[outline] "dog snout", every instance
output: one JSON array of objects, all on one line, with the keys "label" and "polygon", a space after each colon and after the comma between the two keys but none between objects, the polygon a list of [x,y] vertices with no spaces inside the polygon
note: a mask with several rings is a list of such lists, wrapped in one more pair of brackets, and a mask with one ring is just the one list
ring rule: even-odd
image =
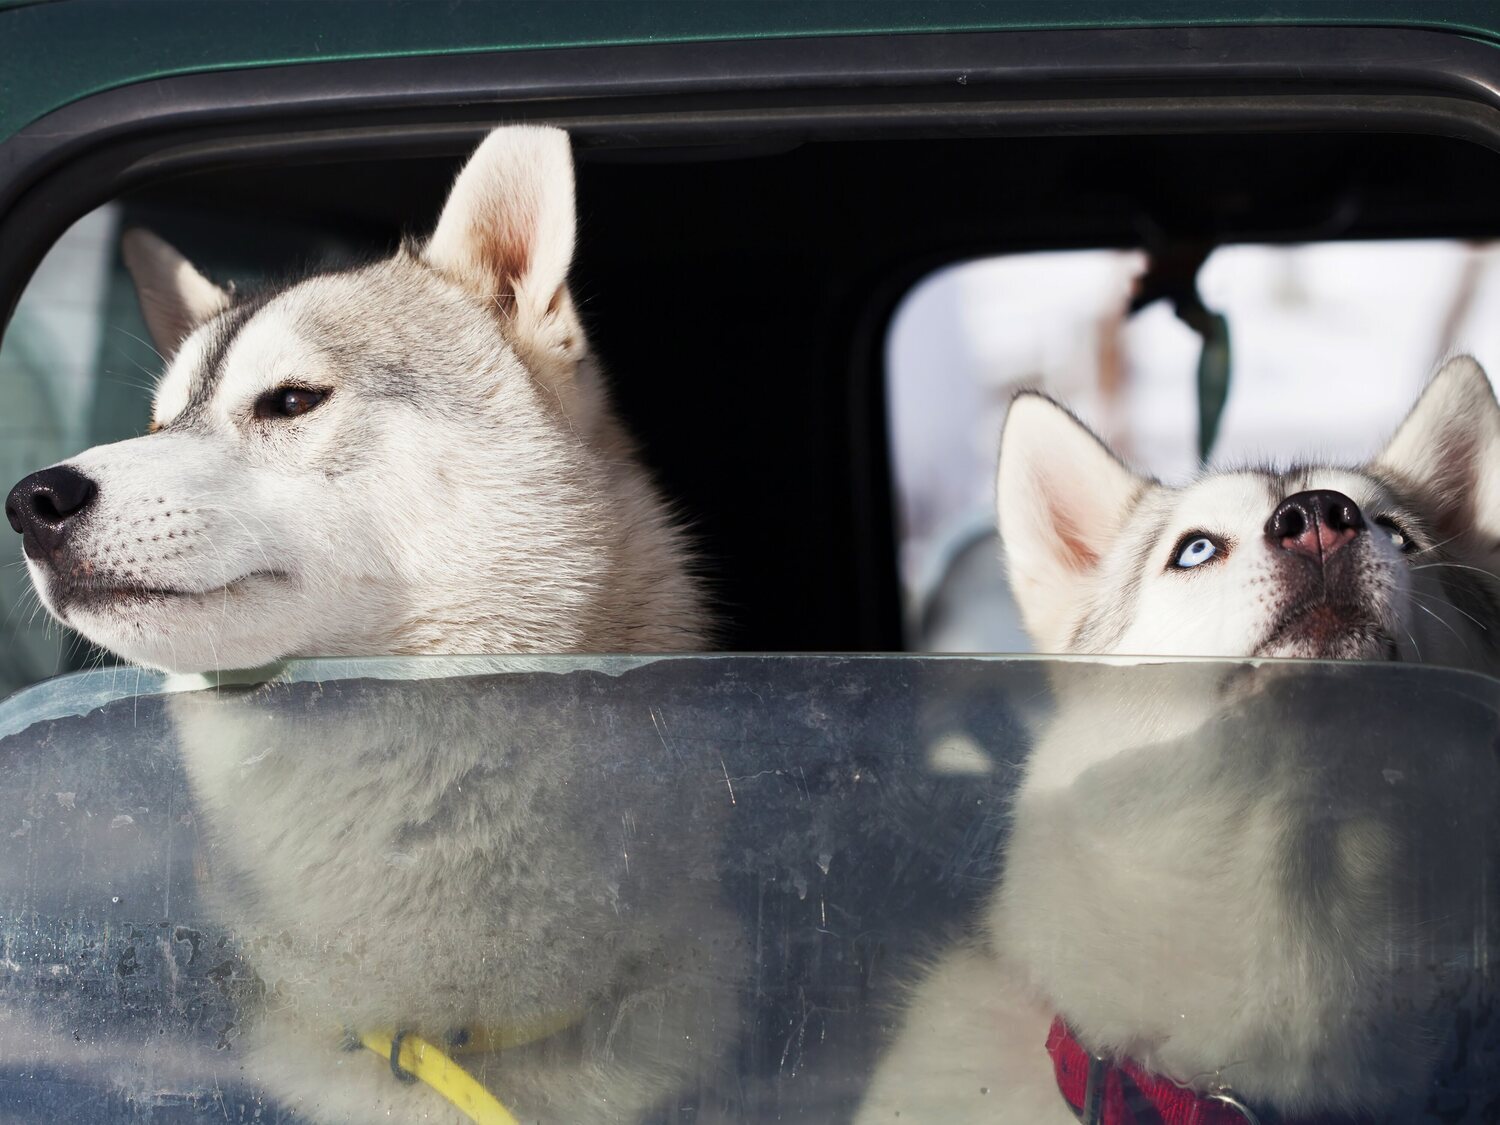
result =
[{"label": "dog snout", "polygon": [[10,491],[5,504],[6,517],[12,528],[23,536],[23,548],[30,557],[39,559],[49,556],[63,546],[80,516],[88,510],[98,495],[98,486],[93,480],[73,468],[63,465],[46,469],[27,476]]},{"label": "dog snout", "polygon": [[1274,548],[1302,555],[1319,562],[1330,557],[1362,533],[1366,526],[1358,505],[1348,496],[1333,490],[1302,491],[1286,498],[1279,504],[1266,524],[1265,535]]}]

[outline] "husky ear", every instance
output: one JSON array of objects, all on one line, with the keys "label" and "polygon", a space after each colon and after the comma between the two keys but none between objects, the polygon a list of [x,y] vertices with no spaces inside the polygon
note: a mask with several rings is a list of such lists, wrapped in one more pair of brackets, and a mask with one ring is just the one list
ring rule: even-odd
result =
[{"label": "husky ear", "polygon": [[1083,580],[1096,571],[1107,549],[1120,531],[1135,498],[1149,482],[1133,473],[1088,429],[1063,408],[1042,394],[1024,393],[1013,399],[1002,435],[997,487],[998,520],[1012,591],[1038,652],[1064,652],[1083,601]]},{"label": "husky ear", "polygon": [[516,345],[533,361],[570,355],[582,343],[566,282],[574,250],[575,224],[574,177],[569,135],[551,127],[514,126],[498,128],[489,134],[460,172],[424,253],[428,263],[495,305]]},{"label": "husky ear", "polygon": [[167,242],[148,231],[139,228],[126,231],[122,236],[121,249],[124,263],[133,280],[142,313],[157,351],[166,359],[170,359],[187,336],[200,324],[228,306],[229,295],[197,271],[186,258]]},{"label": "husky ear", "polygon": [[1500,408],[1486,373],[1472,357],[1462,356],[1448,361],[1435,375],[1372,468],[1396,478],[1397,483],[1415,491],[1436,512],[1437,530],[1448,537],[1475,531],[1486,539],[1488,547],[1500,546]]}]

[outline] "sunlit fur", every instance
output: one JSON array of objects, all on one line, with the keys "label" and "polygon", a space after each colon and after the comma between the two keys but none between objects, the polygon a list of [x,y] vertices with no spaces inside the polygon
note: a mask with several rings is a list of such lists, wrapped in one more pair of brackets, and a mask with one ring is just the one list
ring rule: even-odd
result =
[{"label": "sunlit fur", "polygon": [[[83,452],[66,462],[98,482],[99,498],[75,530],[60,568],[27,560],[36,586],[49,610],[92,641],[135,662],[175,671],[254,667],[296,655],[691,650],[702,646],[707,624],[682,537],[611,411],[565,284],[573,240],[573,180],[567,137],[554,129],[514,128],[494,132],[460,177],[432,240],[365,268],[314,276],[277,292],[212,298],[213,287],[162,241],[137,234],[127,244],[145,309],[171,359],[155,395],[154,434]],[[259,419],[253,409],[258,396],[287,384],[325,388],[327,401],[301,418]],[[177,325],[206,313],[179,342]]]},{"label": "sunlit fur", "polygon": [[[1316,657],[1429,662],[1494,673],[1500,625],[1500,409],[1479,366],[1465,357],[1443,367],[1385,450],[1364,467],[1210,472],[1178,489],[1135,475],[1062,408],[1037,395],[1016,400],[1003,437],[998,489],[999,521],[1016,596],[1039,651],[1110,656],[1108,663],[1061,665],[1054,671],[1054,711],[1039,731],[1014,802],[1003,877],[975,934],[940,955],[909,989],[896,1036],[874,1079],[860,1122],[1062,1125],[1076,1120],[1060,1096],[1044,1044],[1052,1018],[1063,1015],[1083,1044],[1204,1090],[1222,1081],[1262,1107],[1286,1114],[1375,1112],[1402,1095],[1421,1103],[1436,1049],[1468,982],[1474,936],[1486,932],[1497,784],[1491,693],[1477,678],[1468,699],[1445,682],[1442,708],[1411,678],[1333,675],[1316,668],[1161,663],[1167,655]],[[1263,530],[1280,499],[1307,488],[1332,488],[1356,499],[1369,526],[1326,594],[1339,605],[1303,628],[1297,614],[1319,605],[1307,559],[1289,561]],[[1189,570],[1171,566],[1185,535],[1201,530],[1225,544],[1218,558]],[[1376,517],[1392,518],[1415,542],[1404,554]]]}]

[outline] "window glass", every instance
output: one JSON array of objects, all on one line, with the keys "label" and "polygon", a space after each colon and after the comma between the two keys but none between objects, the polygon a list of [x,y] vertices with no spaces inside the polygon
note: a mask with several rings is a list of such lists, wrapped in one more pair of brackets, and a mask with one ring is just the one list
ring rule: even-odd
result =
[{"label": "window glass", "polygon": [[[934,1013],[924,976],[994,930],[1001,859],[1041,932],[1031,935],[1060,965],[1092,914],[1119,900],[1112,862],[1168,902],[1161,915],[1129,910],[1112,924],[1113,941],[1145,940],[1151,966],[1179,966],[1181,988],[1210,1002],[1244,970],[1263,984],[1300,955],[1302,909],[1363,926],[1355,958],[1381,985],[1327,1027],[1430,1044],[1402,1104],[1480,1097],[1500,1031],[1465,1011],[1484,1002],[1494,896],[1481,893],[1492,852],[1500,698],[1490,679],[1428,668],[1353,664],[1056,661],[927,657],[413,658],[290,664],[273,683],[199,681],[110,668],[47,682],[0,703],[0,1111],[6,1121],[321,1120],[331,1106],[355,1107],[349,1120],[426,1118],[443,1107],[427,1084],[402,1085],[379,1050],[400,1030],[446,1050],[521,1120],[589,1120],[585,1099],[612,1098],[622,1120],[829,1121],[920,1093],[902,1078],[904,1051],[969,1022],[993,993],[977,982],[963,1007]],[[1007,1095],[984,1069],[996,1050],[990,1036],[958,1037],[949,1067],[972,1112],[945,1120],[981,1122]],[[1222,883],[1267,870],[1287,872],[1286,899],[1245,886],[1216,926],[1155,927],[1161,917],[1191,917],[1210,867]],[[1144,1012],[1155,1002],[1128,973],[1082,994]],[[1136,826],[1133,792],[1150,795],[1151,832]],[[1170,845],[1190,818],[1203,848]],[[1082,762],[1067,731],[1095,731]],[[1361,883],[1348,886],[1337,856],[1356,860]],[[1184,967],[1202,963],[1226,981],[1198,980]],[[1203,809],[1235,809],[1203,830]]]}]

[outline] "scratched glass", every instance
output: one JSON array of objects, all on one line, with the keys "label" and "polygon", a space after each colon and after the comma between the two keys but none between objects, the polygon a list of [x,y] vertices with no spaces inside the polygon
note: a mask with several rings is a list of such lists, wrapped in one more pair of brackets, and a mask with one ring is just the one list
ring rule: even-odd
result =
[{"label": "scratched glass", "polygon": [[[1389,665],[1165,662],[1144,665],[1030,658],[732,656],[311,661],[217,685],[118,668],[74,675],[31,687],[0,705],[0,1122],[643,1121],[795,1122],[925,1120],[933,1048],[944,1056],[948,1122],[1005,1120],[985,983],[941,997],[927,988],[966,935],[992,936],[1002,856],[1031,947],[1051,951],[1034,973],[1075,1010],[1204,1000],[1236,974],[1275,977],[1276,941],[1243,956],[1234,944],[1266,920],[1234,913],[1259,901],[1250,892],[1205,924],[1203,888],[1277,872],[1308,893],[1276,900],[1314,935],[1379,902],[1363,933],[1364,970],[1381,985],[1350,1010],[1331,1009],[1324,1048],[1349,1035],[1379,1035],[1406,1076],[1378,1121],[1479,1121],[1500,1092],[1491,955],[1500,684],[1471,674]],[[1354,906],[1341,897],[1339,856],[1358,853],[1368,882]],[[1143,918],[1121,886],[1132,879],[1167,905]],[[1199,823],[1204,849],[1165,849],[1185,822]],[[1076,959],[1099,954],[1115,971],[1096,975]],[[1271,822],[1273,839],[1236,828]]]}]

